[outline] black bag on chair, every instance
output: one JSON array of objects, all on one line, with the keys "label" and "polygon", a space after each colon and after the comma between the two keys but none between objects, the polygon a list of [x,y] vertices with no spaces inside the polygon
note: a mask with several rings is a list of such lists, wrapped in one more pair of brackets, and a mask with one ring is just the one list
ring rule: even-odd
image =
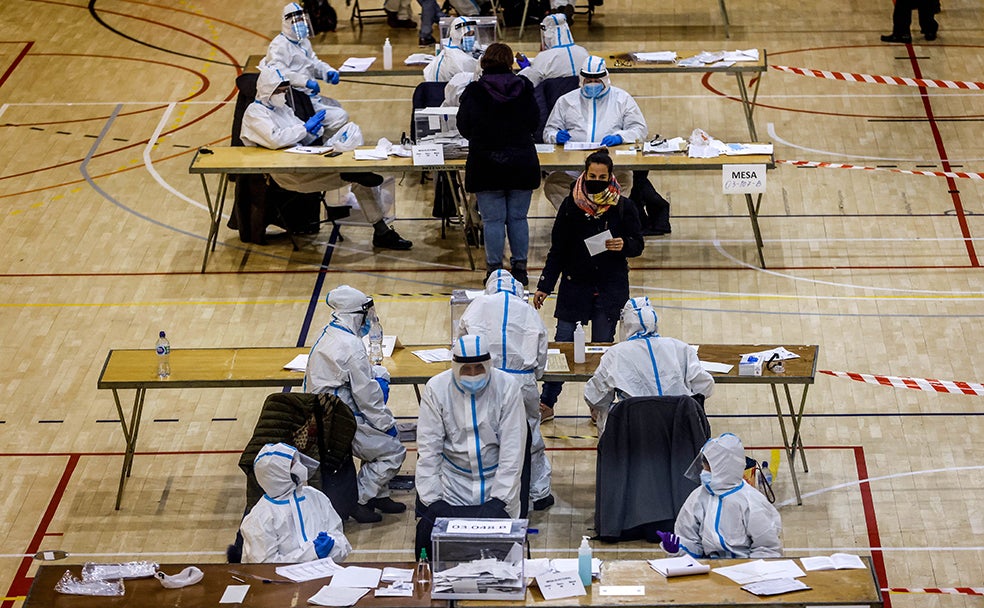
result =
[{"label": "black bag on chair", "polygon": [[310,16],[313,33],[317,34],[325,32],[335,32],[338,20],[336,11],[327,0],[308,0],[303,3],[305,9]]},{"label": "black bag on chair", "polygon": [[670,217],[670,203],[660,195],[648,178],[649,171],[633,171],[633,186],[629,196],[636,204],[639,211],[643,230],[642,234],[646,236],[671,234]]}]

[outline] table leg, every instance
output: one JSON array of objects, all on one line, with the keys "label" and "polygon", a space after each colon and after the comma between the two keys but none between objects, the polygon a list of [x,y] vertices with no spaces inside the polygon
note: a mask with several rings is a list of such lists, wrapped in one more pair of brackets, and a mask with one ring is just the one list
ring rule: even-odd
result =
[{"label": "table leg", "polygon": [[129,426],[117,390],[113,389],[113,394],[126,444],[115,507],[116,511],[120,509],[121,502],[126,479],[130,476],[132,469],[132,464],[135,451],[141,416],[146,393],[146,389],[136,389],[133,406],[130,415]]},{"label": "table leg", "polygon": [[720,10],[723,18],[725,30],[726,38],[730,38],[730,24],[725,4],[725,0],[719,0]]},{"label": "table leg", "polygon": [[216,195],[214,199],[210,196],[205,174],[200,175],[204,193],[210,216],[210,228],[207,236],[201,271],[204,274],[210,251],[214,251],[217,241],[227,188],[228,180],[227,174],[220,174],[219,183],[216,189]]},{"label": "table leg", "polygon": [[745,193],[745,197],[752,226],[758,254],[762,269],[766,268],[763,251],[764,243],[761,234],[758,219],[760,206],[762,201],[763,193],[757,194],[757,200],[753,202],[752,194]]},{"label": "table leg", "polygon": [[770,384],[781,432],[797,503],[797,505],[802,505],[802,499],[795,467],[795,453],[799,448],[804,464],[804,472],[808,472],[801,436],[799,430],[808,389],[808,385],[804,386],[803,394],[800,405],[800,409],[798,415],[793,409],[792,399],[787,385],[785,390],[789,412],[793,427],[793,438],[791,442],[785,424],[785,416],[775,384]]},{"label": "table leg", "polygon": [[[748,95],[748,92],[742,71],[736,71],[735,74],[737,80],[738,88],[747,125],[752,142],[758,142],[757,135],[753,117],[754,110],[754,106]],[[760,77],[756,84],[756,96],[757,98],[758,83],[762,79]]]},{"label": "table leg", "polygon": [[524,4],[524,9],[521,22],[518,41],[522,41],[522,39],[528,14],[530,0],[526,0]]},{"label": "table leg", "polygon": [[471,270],[475,270],[475,264],[472,252],[467,240],[467,234],[473,227],[470,214],[467,207],[467,192],[464,191],[463,180],[460,179],[460,174],[456,171],[448,171],[447,175],[456,209],[458,213],[459,223],[462,228],[462,235]]},{"label": "table leg", "polygon": [[421,401],[421,395],[418,384],[414,383],[413,386],[418,404],[418,406],[420,405]]}]

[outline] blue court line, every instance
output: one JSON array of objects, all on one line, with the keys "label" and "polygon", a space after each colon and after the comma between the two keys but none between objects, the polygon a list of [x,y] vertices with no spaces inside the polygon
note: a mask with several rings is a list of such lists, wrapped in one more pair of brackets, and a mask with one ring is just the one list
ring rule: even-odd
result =
[{"label": "blue court line", "polygon": [[331,259],[335,244],[339,236],[339,226],[334,225],[326,247],[324,256],[321,265],[321,270],[317,275],[316,279],[308,306],[299,334],[296,345],[298,347],[304,346],[309,332],[314,313],[320,301],[320,295]]},{"label": "blue court line", "polygon": [[[682,311],[729,314],[744,314],[778,316],[820,317],[871,318],[918,318],[941,319],[967,319],[984,318],[984,314],[979,313],[967,314],[920,314],[914,313],[910,314],[902,313],[895,314],[875,313],[828,313],[793,311],[773,311],[711,308],[680,306],[673,306],[653,303],[654,308],[661,309],[668,309]],[[713,294],[709,294],[705,297],[713,298]],[[954,300],[953,303],[959,303],[961,300]]]}]

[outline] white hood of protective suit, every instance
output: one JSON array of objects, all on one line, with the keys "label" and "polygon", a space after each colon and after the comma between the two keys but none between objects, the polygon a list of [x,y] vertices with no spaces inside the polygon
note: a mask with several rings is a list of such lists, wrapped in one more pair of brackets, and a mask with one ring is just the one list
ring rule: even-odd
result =
[{"label": "white hood of protective suit", "polygon": [[544,50],[557,47],[570,46],[574,44],[573,37],[565,16],[562,14],[550,14],[541,21],[541,39]]},{"label": "white hood of protective suit", "polygon": [[318,462],[300,452],[292,446],[282,443],[264,445],[254,461],[254,473],[258,482],[268,497],[276,499],[286,496],[305,483],[318,467]]},{"label": "white hood of protective suit", "polygon": [[706,458],[711,469],[711,489],[714,493],[719,494],[736,487],[743,482],[743,475],[745,468],[745,454],[743,446],[740,440],[735,434],[726,433],[707,441],[701,450],[701,454]]},{"label": "white hood of protective suit", "polygon": [[359,290],[347,285],[342,285],[328,292],[325,302],[334,310],[332,317],[337,323],[357,336],[362,337],[360,332],[364,319],[364,314],[362,308],[370,299],[367,295]]},{"label": "white hood of protective suit", "polygon": [[268,68],[262,68],[260,71],[256,84],[256,94],[255,99],[267,106],[272,106],[271,97],[278,86],[287,81],[287,78],[278,69]]},{"label": "white hood of protective suit", "polygon": [[579,85],[583,94],[583,87],[585,83],[585,74],[597,75],[600,74],[600,79],[604,86],[603,92],[598,98],[603,97],[609,93],[611,89],[610,77],[604,59],[598,56],[590,55],[583,63],[579,71]]},{"label": "white hood of protective suit", "polygon": [[463,39],[466,33],[477,36],[477,31],[474,25],[463,27],[455,27],[465,23],[469,23],[474,21],[465,17],[460,16],[451,21],[449,33],[450,41],[449,46],[453,48],[461,48]]},{"label": "white hood of protective suit", "polygon": [[486,284],[485,293],[491,295],[501,292],[507,292],[519,297],[523,297],[524,289],[522,285],[507,271],[502,269],[498,269],[491,274],[487,280]]},{"label": "white hood of protective suit", "polygon": [[[282,20],[282,28],[281,33],[290,40],[296,42],[300,39],[293,26],[291,20],[288,19],[288,15],[300,12],[304,13],[304,9],[295,1],[284,6]],[[309,31],[309,35],[314,32]],[[305,20],[307,23],[307,19],[305,16]]]},{"label": "white hood of protective suit", "polygon": [[627,339],[658,335],[657,315],[646,296],[628,299],[621,312],[621,321],[623,325],[624,335]]}]

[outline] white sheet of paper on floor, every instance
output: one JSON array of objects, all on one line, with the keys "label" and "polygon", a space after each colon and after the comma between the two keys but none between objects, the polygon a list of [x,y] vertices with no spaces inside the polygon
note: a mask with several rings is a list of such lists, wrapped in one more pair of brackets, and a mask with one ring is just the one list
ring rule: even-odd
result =
[{"label": "white sheet of paper on floor", "polygon": [[558,573],[546,573],[535,577],[541,594],[545,600],[552,600],[570,597],[574,597],[586,595],[586,591],[579,577],[576,572],[562,572]]}]

